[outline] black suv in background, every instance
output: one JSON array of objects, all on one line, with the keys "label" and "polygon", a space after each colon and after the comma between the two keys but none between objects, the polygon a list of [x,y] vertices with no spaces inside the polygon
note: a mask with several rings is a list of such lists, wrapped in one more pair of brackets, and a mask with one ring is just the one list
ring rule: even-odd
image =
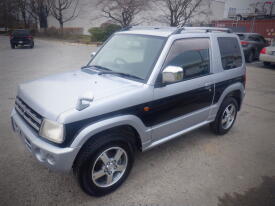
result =
[{"label": "black suv in background", "polygon": [[264,39],[264,37],[259,34],[255,33],[237,33],[238,37],[239,36],[244,53],[245,57],[247,62],[251,62],[254,60],[259,58],[260,51],[265,47],[269,45],[268,41]]},{"label": "black suv in background", "polygon": [[10,36],[10,44],[12,49],[13,49],[18,46],[26,46],[26,45],[30,47],[31,48],[35,47],[34,46],[33,36],[31,35],[30,31],[23,29],[17,29],[19,30],[14,30]]}]

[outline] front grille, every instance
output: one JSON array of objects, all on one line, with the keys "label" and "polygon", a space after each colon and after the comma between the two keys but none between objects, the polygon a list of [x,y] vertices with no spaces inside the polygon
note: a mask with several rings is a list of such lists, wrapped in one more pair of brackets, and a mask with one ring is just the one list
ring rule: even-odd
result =
[{"label": "front grille", "polygon": [[15,101],[15,108],[16,110],[25,121],[33,128],[38,132],[42,123],[42,116],[38,114],[38,113],[33,110],[25,103],[18,97],[17,97]]}]

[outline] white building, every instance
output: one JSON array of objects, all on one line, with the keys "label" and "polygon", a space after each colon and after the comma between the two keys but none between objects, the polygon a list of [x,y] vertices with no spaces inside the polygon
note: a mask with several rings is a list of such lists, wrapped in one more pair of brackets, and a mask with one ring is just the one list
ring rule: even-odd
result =
[{"label": "white building", "polygon": [[275,11],[274,13],[275,7],[275,0],[226,0],[224,13],[224,17],[225,19],[235,17],[233,16],[239,15],[243,17],[251,16],[256,15],[268,15],[271,13],[272,5],[273,3],[273,12],[272,12],[275,16]]}]

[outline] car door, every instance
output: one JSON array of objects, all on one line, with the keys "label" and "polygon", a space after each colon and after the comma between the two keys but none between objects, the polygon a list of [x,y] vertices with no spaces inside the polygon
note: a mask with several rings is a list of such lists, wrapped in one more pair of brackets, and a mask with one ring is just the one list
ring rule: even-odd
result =
[{"label": "car door", "polygon": [[154,90],[154,100],[151,106],[154,112],[151,116],[152,128],[152,140],[155,141],[169,136],[181,131],[200,124],[206,121],[209,115],[214,93],[214,85],[210,70],[210,40],[207,38],[190,38],[188,39],[180,39],[174,41],[166,58],[163,68],[164,69],[169,66],[174,66],[182,68],[183,72],[183,78],[179,81],[163,85],[158,83],[156,84],[161,86],[156,86]]}]

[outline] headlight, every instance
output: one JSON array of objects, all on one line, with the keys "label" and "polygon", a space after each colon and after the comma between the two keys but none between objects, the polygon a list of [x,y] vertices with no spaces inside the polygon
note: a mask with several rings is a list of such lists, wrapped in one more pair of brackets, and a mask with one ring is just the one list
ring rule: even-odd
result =
[{"label": "headlight", "polygon": [[64,129],[63,124],[60,124],[56,122],[50,120],[44,119],[41,126],[39,133],[39,135],[47,139],[56,143],[62,143],[64,139]]}]

